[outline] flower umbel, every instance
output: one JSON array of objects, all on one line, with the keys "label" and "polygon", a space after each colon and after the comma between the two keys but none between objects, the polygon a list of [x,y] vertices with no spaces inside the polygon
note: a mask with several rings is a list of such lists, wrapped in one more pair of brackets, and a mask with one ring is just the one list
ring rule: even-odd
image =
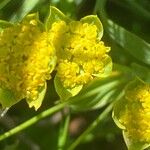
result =
[{"label": "flower umbel", "polygon": [[150,84],[142,82],[141,80],[136,80],[131,83],[128,86],[125,92],[125,104],[118,114],[120,114],[118,119],[121,124],[126,128],[124,130],[127,134],[129,139],[130,139],[135,142],[148,143],[150,143],[150,123],[149,125],[150,117]]},{"label": "flower umbel", "polygon": [[[45,81],[50,79],[50,74],[54,68],[55,64],[55,53],[54,49],[50,43],[49,36],[42,28],[41,25],[34,15],[29,15],[20,23],[11,27],[5,28],[0,34],[0,87],[6,89],[13,91],[17,100],[20,100],[24,98],[28,98],[27,99],[31,108],[34,104],[30,105],[30,101],[35,101],[38,97],[39,92],[45,85]],[[38,105],[36,109],[39,107]]]},{"label": "flower umbel", "polygon": [[72,21],[68,23],[67,23],[63,21],[58,21],[54,23],[53,22],[50,32],[51,41],[53,42],[55,49],[56,47],[56,52],[58,59],[57,71],[57,75],[60,79],[63,85],[66,89],[71,90],[76,87],[79,86],[83,86],[96,77],[102,77],[107,76],[106,70],[105,69],[107,65],[111,63],[111,59],[107,54],[108,51],[109,53],[110,47],[106,47],[103,42],[99,40],[98,33],[98,29],[96,25],[91,23],[88,23],[80,21]]}]

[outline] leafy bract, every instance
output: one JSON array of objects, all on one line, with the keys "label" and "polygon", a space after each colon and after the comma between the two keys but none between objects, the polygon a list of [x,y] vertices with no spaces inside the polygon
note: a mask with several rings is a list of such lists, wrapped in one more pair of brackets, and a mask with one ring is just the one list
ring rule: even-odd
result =
[{"label": "leafy bract", "polygon": [[123,134],[124,140],[128,148],[128,150],[144,150],[150,146],[150,144],[148,143],[143,142],[135,141],[131,139],[130,138],[130,137],[126,131],[124,129]]},{"label": "leafy bract", "polygon": [[97,26],[97,31],[98,29],[97,33],[98,31],[98,36],[99,40],[102,38],[103,34],[103,26],[101,22],[98,17],[99,16],[94,15],[90,15],[82,18],[81,19],[80,21],[84,23],[92,24]]},{"label": "leafy bract", "polygon": [[45,82],[45,86],[41,87],[39,91],[38,98],[35,100],[33,100],[27,99],[27,102],[30,108],[32,107],[36,108],[34,109],[36,110],[41,106],[45,96],[47,87],[47,85]]},{"label": "leafy bract", "polygon": [[59,10],[55,7],[51,6],[50,7],[50,11],[45,23],[45,26],[47,30],[48,31],[51,27],[53,23],[59,21],[63,21],[67,22],[71,20],[66,16]]},{"label": "leafy bract", "polygon": [[17,99],[16,99],[14,94],[11,90],[5,89],[0,88],[0,102],[3,108],[9,107],[17,103],[18,102]]},{"label": "leafy bract", "polygon": [[65,88],[64,87],[62,83],[59,78],[59,76],[58,78],[56,74],[54,81],[55,87],[56,92],[57,92],[60,98],[60,99],[65,100],[66,100],[72,96],[70,92]]}]

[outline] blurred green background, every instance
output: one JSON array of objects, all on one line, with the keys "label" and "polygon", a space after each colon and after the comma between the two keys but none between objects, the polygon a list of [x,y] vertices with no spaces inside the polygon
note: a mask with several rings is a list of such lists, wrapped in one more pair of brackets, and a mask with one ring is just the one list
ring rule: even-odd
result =
[{"label": "blurred green background", "polygon": [[[100,17],[104,26],[104,35],[103,39],[107,45],[112,47],[111,55],[114,62],[129,66],[134,62],[147,66],[144,62],[140,61],[135,53],[136,53],[136,49],[134,49],[134,54],[129,52],[132,43],[132,39],[125,47],[124,45],[120,35],[119,36],[120,31],[118,30],[117,34],[112,35],[109,29],[111,27],[106,25],[105,19],[109,18],[115,23],[117,23],[119,27],[123,27],[123,28],[139,37],[137,41],[137,46],[134,41],[134,47],[138,46],[139,42],[144,40],[148,43],[150,43],[150,0],[106,0],[106,5],[103,4],[104,0],[36,0],[0,0],[0,19],[9,21],[13,22],[17,22],[21,20],[27,13],[34,12],[39,12],[40,18],[43,22],[48,14],[50,5],[56,6],[58,8],[67,15],[72,18],[77,20],[84,16],[97,13]],[[0,150],[57,150],[57,142],[59,133],[59,129],[60,123],[63,117],[61,111],[52,116],[42,120],[36,124],[28,128],[20,133],[5,140],[0,143]],[[127,149],[125,145],[122,137],[121,130],[117,128],[112,119],[110,114],[93,132],[88,135],[81,145],[76,148],[78,150],[125,150]],[[24,100],[12,107],[4,117],[0,119],[0,133],[3,133],[8,130],[27,120],[33,116],[54,105],[55,102],[58,98],[58,96],[54,89],[53,80],[48,82],[48,90],[46,96],[41,107],[36,113],[33,109],[29,109]],[[69,128],[69,136],[67,144],[70,144],[75,138],[81,134],[103,109],[84,112],[72,112],[71,120]],[[111,26],[112,30],[116,27]]]}]

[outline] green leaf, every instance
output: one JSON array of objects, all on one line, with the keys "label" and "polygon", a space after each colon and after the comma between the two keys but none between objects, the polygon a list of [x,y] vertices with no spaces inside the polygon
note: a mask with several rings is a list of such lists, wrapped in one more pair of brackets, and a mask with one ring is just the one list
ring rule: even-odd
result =
[{"label": "green leaf", "polygon": [[0,102],[3,108],[10,107],[18,102],[18,100],[16,99],[14,94],[11,90],[5,89],[0,88]]},{"label": "green leaf", "polygon": [[55,7],[51,6],[50,7],[50,11],[48,16],[45,22],[45,24],[47,31],[49,30],[54,22],[61,21],[61,20],[67,22],[69,22],[71,20],[66,16],[59,10]]},{"label": "green leaf", "polygon": [[67,16],[73,18],[77,18],[77,6],[78,8],[80,1],[79,3],[73,0],[68,0],[70,1],[66,0],[51,0],[51,5],[57,6],[57,8],[60,8],[63,13],[67,14]]},{"label": "green leaf", "polygon": [[21,6],[12,16],[10,20],[12,22],[20,22],[33,8],[38,4],[40,0],[24,0]]},{"label": "green leaf", "polygon": [[64,87],[62,84],[62,83],[57,75],[56,75],[54,79],[54,81],[55,89],[61,100],[66,100],[71,97],[72,97],[72,94],[65,88]]},{"label": "green leaf", "polygon": [[128,31],[122,27],[118,25],[111,20],[107,20],[107,27],[106,29],[109,35],[115,42],[121,46],[129,53],[133,56],[140,61],[150,65],[150,44],[145,41],[139,37],[132,33]]},{"label": "green leaf", "polygon": [[36,111],[41,105],[44,99],[47,88],[47,84],[45,82],[45,86],[42,87],[39,92],[38,98],[35,100],[28,99],[26,100],[30,108],[33,107],[34,107]]},{"label": "green leaf", "polygon": [[79,111],[84,111],[94,109],[101,108],[109,103],[114,100],[120,93],[123,87],[124,87],[122,83],[125,81],[119,80],[118,81],[118,77],[110,77],[108,78],[96,80],[92,82],[83,88],[79,94],[75,96],[68,99],[68,101],[70,101],[74,110]]},{"label": "green leaf", "polygon": [[104,0],[101,0],[103,1],[97,1],[96,8],[95,6],[95,11],[98,12],[99,15],[102,20],[102,22],[104,26],[106,31],[111,38],[118,44],[122,47],[129,53],[133,56],[138,60],[145,63],[146,64],[150,65],[150,44],[145,41],[139,37],[132,33],[128,31],[124,28],[120,26],[108,18],[108,17],[105,10],[106,2],[108,1]]},{"label": "green leaf", "polygon": [[7,5],[11,0],[1,0],[0,5],[0,9],[1,9]]},{"label": "green leaf", "polygon": [[99,39],[101,39],[103,35],[103,27],[101,22],[99,18],[97,17],[99,16],[94,15],[90,15],[85,17],[80,20],[82,23],[86,23],[94,25],[96,25],[98,30],[98,35]]},{"label": "green leaf", "polygon": [[145,82],[150,83],[150,69],[149,69],[145,66],[140,65],[135,63],[134,63],[130,66],[132,67],[132,71],[134,72],[136,76],[140,78]]},{"label": "green leaf", "polygon": [[[125,0],[126,4],[125,2],[124,5],[128,5],[128,10],[129,10],[134,14],[137,16],[142,18],[143,20],[143,18],[149,21],[150,19],[150,13],[148,7],[142,7],[142,6],[142,1],[137,1]],[[147,3],[143,3],[144,4],[145,4]]]}]

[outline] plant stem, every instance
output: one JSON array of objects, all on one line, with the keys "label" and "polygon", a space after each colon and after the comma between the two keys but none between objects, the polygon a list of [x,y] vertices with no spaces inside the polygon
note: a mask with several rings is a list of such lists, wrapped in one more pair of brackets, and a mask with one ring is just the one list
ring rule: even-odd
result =
[{"label": "plant stem", "polygon": [[98,119],[94,120],[94,121],[80,136],[75,140],[76,141],[72,143],[74,144],[70,145],[70,147],[66,150],[74,150],[81,142],[92,130],[96,128],[97,124],[98,126],[101,120],[102,121],[108,114],[112,109],[113,105],[113,103],[112,103],[96,118]]},{"label": "plant stem", "polygon": [[61,109],[65,106],[66,106],[66,103],[63,103],[59,104],[46,110],[42,112],[36,116],[33,117],[25,122],[10,130],[1,135],[0,136],[0,141],[1,141],[21,131],[34,124],[40,120],[48,116]]},{"label": "plant stem", "polygon": [[61,123],[58,140],[58,150],[64,150],[65,148],[66,142],[68,135],[68,130],[70,119],[70,113],[68,113],[67,116],[64,117]]}]

